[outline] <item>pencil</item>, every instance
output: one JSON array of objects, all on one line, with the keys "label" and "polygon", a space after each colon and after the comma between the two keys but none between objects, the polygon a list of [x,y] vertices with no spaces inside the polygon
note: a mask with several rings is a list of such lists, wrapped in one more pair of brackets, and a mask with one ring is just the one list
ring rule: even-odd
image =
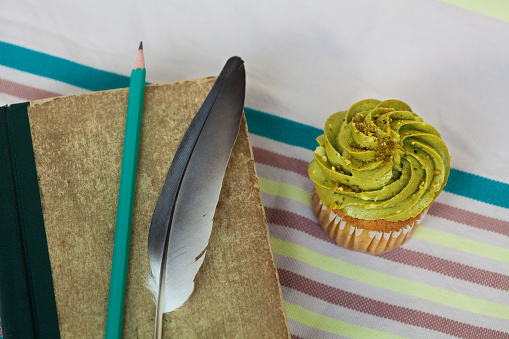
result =
[{"label": "pencil", "polygon": [[121,338],[122,334],[124,308],[131,230],[136,177],[140,134],[146,72],[145,67],[142,43],[140,45],[131,74],[125,130],[122,163],[116,222],[108,305],[105,338]]}]

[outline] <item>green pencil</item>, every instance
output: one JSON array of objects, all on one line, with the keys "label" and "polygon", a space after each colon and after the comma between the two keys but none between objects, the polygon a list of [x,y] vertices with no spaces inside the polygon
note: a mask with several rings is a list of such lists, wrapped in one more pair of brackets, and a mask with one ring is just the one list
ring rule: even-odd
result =
[{"label": "green pencil", "polygon": [[141,42],[139,48],[131,74],[126,121],[119,193],[116,222],[108,305],[106,329],[105,338],[121,338],[122,334],[124,308],[131,230],[138,156],[140,131],[141,125],[146,71],[145,67],[142,43]]}]

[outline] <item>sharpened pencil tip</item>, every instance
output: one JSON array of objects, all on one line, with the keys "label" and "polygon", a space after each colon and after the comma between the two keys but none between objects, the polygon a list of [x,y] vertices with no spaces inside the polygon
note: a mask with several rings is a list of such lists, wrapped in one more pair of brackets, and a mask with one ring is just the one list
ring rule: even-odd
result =
[{"label": "sharpened pencil tip", "polygon": [[133,68],[133,70],[139,68],[145,69],[144,53],[142,44],[140,41],[140,44],[135,61]]},{"label": "sharpened pencil tip", "polygon": [[143,46],[142,42],[140,42],[139,49],[139,50],[143,50]]}]

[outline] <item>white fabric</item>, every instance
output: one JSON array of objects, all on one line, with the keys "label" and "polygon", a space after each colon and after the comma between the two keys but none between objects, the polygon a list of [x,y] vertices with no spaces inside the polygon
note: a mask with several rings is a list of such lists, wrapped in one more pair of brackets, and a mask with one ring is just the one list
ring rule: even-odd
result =
[{"label": "white fabric", "polygon": [[[440,131],[450,149],[453,167],[490,178],[509,183],[509,133],[505,132],[509,124],[509,114],[505,114],[509,75],[508,58],[509,24],[505,22],[438,1],[323,1],[265,0],[245,2],[230,0],[218,2],[196,1],[156,1],[130,2],[94,0],[85,2],[19,0],[6,3],[0,12],[0,40],[6,41],[104,70],[129,75],[138,41],[143,41],[147,65],[147,81],[156,83],[215,75],[229,56],[238,55],[245,59],[247,72],[247,91],[246,106],[319,127],[332,112],[345,109],[358,100],[370,97],[381,99],[396,98],[407,102],[416,112]],[[63,94],[76,93],[65,86],[54,86]],[[0,96],[0,104],[10,103],[12,98]],[[33,79],[33,84],[45,85],[46,80]]]}]

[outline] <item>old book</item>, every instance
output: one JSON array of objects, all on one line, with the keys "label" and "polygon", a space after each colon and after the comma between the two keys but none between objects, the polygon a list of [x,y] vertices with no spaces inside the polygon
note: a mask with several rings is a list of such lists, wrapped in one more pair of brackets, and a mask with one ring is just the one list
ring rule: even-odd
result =
[{"label": "old book", "polygon": [[[0,212],[4,213],[0,222],[0,316],[5,337],[19,337],[24,321],[30,321],[38,334],[50,333],[42,329],[58,319],[57,330],[63,338],[80,337],[104,337],[112,254],[128,93],[127,89],[107,91],[35,101],[28,104],[3,107],[0,116],[0,155],[8,160],[0,169],[2,197]],[[261,199],[246,123],[244,118],[227,168],[219,202],[215,213],[213,229],[205,261],[196,279],[196,288],[188,302],[181,309],[164,316],[164,336],[181,338],[222,337],[256,338],[289,337],[289,331]],[[153,334],[155,307],[151,293],[144,286],[149,270],[147,239],[151,217],[172,158],[190,122],[213,85],[215,77],[196,80],[146,86],[141,135],[124,318],[123,337],[128,338],[148,338]],[[49,256],[47,273],[31,272],[44,269],[44,255]],[[203,163],[203,175],[207,176],[207,165]],[[10,274],[12,267],[17,268],[17,275]],[[36,166],[22,165],[31,160]],[[56,311],[52,311],[52,296]]]}]

